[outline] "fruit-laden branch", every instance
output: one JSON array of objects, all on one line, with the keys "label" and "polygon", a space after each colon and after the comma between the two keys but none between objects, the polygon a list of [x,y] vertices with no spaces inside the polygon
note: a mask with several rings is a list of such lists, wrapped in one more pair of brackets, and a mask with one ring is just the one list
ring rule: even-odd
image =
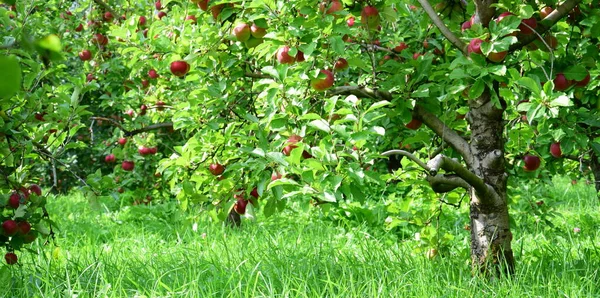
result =
[{"label": "fruit-laden branch", "polygon": [[430,175],[435,176],[437,175],[439,170],[442,169],[446,172],[451,172],[456,174],[473,188],[477,192],[478,196],[481,200],[489,200],[491,201],[499,199],[497,194],[493,188],[485,183],[485,181],[464,167],[457,161],[443,155],[439,154],[428,162],[427,165],[430,169]]},{"label": "fruit-laden branch", "polygon": [[[544,34],[547,31],[561,19],[565,16],[577,5],[583,1],[581,0],[566,0],[563,4],[559,6],[551,13],[545,18],[537,24],[535,31],[540,35]],[[527,35],[519,35],[519,42],[510,46],[509,51],[511,52],[519,49],[525,46],[539,38],[537,34],[531,34]]]},{"label": "fruit-laden branch", "polygon": [[472,165],[472,158],[470,151],[468,142],[460,136],[453,130],[445,125],[441,120],[434,115],[425,110],[426,109],[417,104],[413,111],[415,116],[420,120],[453,148],[461,155],[469,167]]},{"label": "fruit-laden branch", "polygon": [[113,15],[113,17],[117,18],[118,15],[116,13],[111,7],[102,1],[100,0],[94,0],[94,2]]},{"label": "fruit-laden branch", "polygon": [[434,9],[428,1],[429,0],[417,0],[422,6],[425,11],[433,22],[434,24],[447,39],[465,55],[467,55],[467,45],[462,41],[453,33],[451,32],[445,24],[440,18],[437,14]]},{"label": "fruit-laden branch", "polygon": [[101,117],[92,117],[89,119],[96,120],[102,120],[107,121],[111,123],[115,126],[116,126],[124,132],[124,136],[126,137],[130,137],[144,132],[155,130],[163,128],[173,128],[173,123],[171,122],[160,123],[154,124],[130,131],[126,129],[119,123],[113,119]]},{"label": "fruit-laden branch", "polygon": [[354,95],[358,97],[367,97],[373,99],[378,99],[390,101],[392,100],[392,95],[390,92],[377,90],[373,89],[363,86],[340,86],[342,87],[337,87],[330,90],[328,94],[335,95]]}]

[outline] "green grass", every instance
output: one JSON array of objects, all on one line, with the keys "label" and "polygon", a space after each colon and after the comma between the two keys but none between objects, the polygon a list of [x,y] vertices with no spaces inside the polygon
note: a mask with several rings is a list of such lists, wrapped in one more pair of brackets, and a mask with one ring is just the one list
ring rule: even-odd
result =
[{"label": "green grass", "polygon": [[[111,204],[91,203],[79,195],[59,197],[49,202],[49,213],[61,225],[55,242],[39,249],[38,254],[20,252],[20,266],[0,266],[1,278],[0,297],[600,297],[600,218],[598,203],[586,186],[562,187],[556,182],[556,197],[569,196],[567,204],[548,197],[546,205],[561,214],[553,219],[554,228],[521,225],[515,228],[513,246],[517,263],[517,273],[512,277],[490,282],[471,276],[468,260],[461,251],[468,251],[468,237],[457,237],[452,250],[448,255],[431,260],[416,252],[414,240],[398,241],[396,236],[379,229],[363,225],[341,227],[319,217],[305,214],[294,216],[290,212],[267,219],[259,218],[235,229],[208,222],[204,217],[180,215],[172,205],[127,207],[118,211],[109,211]],[[582,232],[574,233],[573,227],[580,227]],[[536,224],[536,217],[532,216],[531,223]]]}]

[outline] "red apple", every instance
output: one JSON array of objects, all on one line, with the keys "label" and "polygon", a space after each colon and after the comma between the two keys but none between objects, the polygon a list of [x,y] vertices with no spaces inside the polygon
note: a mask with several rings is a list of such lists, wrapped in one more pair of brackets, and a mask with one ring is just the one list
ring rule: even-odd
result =
[{"label": "red apple", "polygon": [[124,145],[127,143],[127,139],[125,138],[119,138],[118,143],[123,146]]},{"label": "red apple", "polygon": [[509,12],[505,12],[501,14],[495,19],[496,23],[498,23],[504,18],[511,15],[515,15],[513,13]]},{"label": "red apple", "polygon": [[527,154],[523,157],[523,160],[525,165],[524,167],[525,171],[534,171],[538,169],[541,163],[541,161],[539,157],[535,155]]},{"label": "red apple", "polygon": [[284,154],[284,155],[288,156],[290,155],[292,150],[298,147],[295,145],[290,144],[290,145],[285,146],[282,151]]},{"label": "red apple", "polygon": [[175,61],[170,64],[170,70],[175,76],[182,77],[186,75],[190,68],[190,66],[186,61],[180,60],[179,61]]},{"label": "red apple", "polygon": [[273,172],[272,176],[271,177],[271,181],[273,181],[281,179],[283,176],[282,174],[277,172]]},{"label": "red apple", "polygon": [[[343,9],[343,7],[342,3],[338,0],[325,0],[320,3],[319,8],[321,12],[325,12],[327,14],[333,14]],[[328,9],[325,11],[326,7]]]},{"label": "red apple", "polygon": [[334,70],[339,71],[341,71],[346,69],[350,66],[349,65],[346,59],[342,58],[339,58],[336,62],[334,66]]},{"label": "red apple", "polygon": [[374,30],[377,29],[380,24],[380,18],[378,10],[375,7],[371,6],[365,6],[361,12],[361,23],[365,26],[370,30]]},{"label": "red apple", "polygon": [[560,142],[555,142],[550,145],[550,152],[553,157],[558,158],[562,157],[562,151],[560,146]]},{"label": "red apple", "polygon": [[295,61],[295,57],[290,56],[288,53],[290,49],[289,46],[286,45],[280,48],[279,48],[276,54],[276,57],[280,64],[291,64]]},{"label": "red apple", "polygon": [[146,24],[147,20],[145,16],[140,16],[138,20],[138,25],[142,27],[144,27]]},{"label": "red apple", "polygon": [[405,125],[405,127],[412,130],[416,130],[420,128],[422,124],[423,123],[419,120],[415,118],[412,118],[410,122]]},{"label": "red apple", "polygon": [[155,7],[157,10],[161,10],[162,8],[162,3],[160,1],[156,1],[155,3]]},{"label": "red apple", "polygon": [[518,28],[520,29],[521,34],[526,34],[524,35],[533,34],[534,31],[533,31],[537,26],[537,22],[535,18],[534,17],[530,17],[532,18],[522,20],[521,23]]},{"label": "red apple", "polygon": [[19,207],[21,199],[21,197],[17,192],[13,192],[9,197],[7,205],[12,208],[15,209],[16,209]]},{"label": "red apple", "polygon": [[103,16],[104,21],[109,22],[111,22],[114,18],[112,14],[113,13],[108,12],[105,12]]},{"label": "red apple", "polygon": [[164,109],[164,105],[166,104],[162,101],[158,101],[157,100],[156,105],[158,111],[163,111]]},{"label": "red apple", "polygon": [[394,49],[393,50],[398,53],[401,53],[403,50],[408,48],[407,44],[405,42],[401,42],[398,46],[394,47]]},{"label": "red apple", "polygon": [[13,265],[17,263],[18,262],[18,258],[17,255],[12,252],[7,252],[5,255],[5,260],[8,265]]},{"label": "red apple", "polygon": [[133,161],[127,161],[127,160],[122,162],[122,169],[126,171],[132,171],[134,169],[134,165],[135,165]]},{"label": "red apple", "polygon": [[17,222],[10,219],[3,222],[2,227],[5,235],[7,236],[11,236],[15,235],[18,231],[19,230]]},{"label": "red apple", "polygon": [[185,20],[188,21],[186,20],[190,20],[192,24],[196,24],[197,22],[197,20],[195,16],[193,15],[190,15],[186,16]]},{"label": "red apple", "polygon": [[553,7],[547,6],[540,11],[540,19],[545,19],[548,15],[554,11]]},{"label": "red apple", "polygon": [[469,19],[468,21],[465,21],[461,26],[461,31],[464,31],[470,29],[472,27],[472,23]]},{"label": "red apple", "polygon": [[98,33],[99,34],[94,34],[93,38],[92,39],[92,43],[97,44],[101,46],[103,46],[107,45],[108,41],[108,39],[107,37],[103,35]]},{"label": "red apple", "polygon": [[242,215],[245,214],[248,201],[242,196],[244,195],[234,195],[234,199],[235,197],[237,200],[237,201],[234,205],[234,209],[237,213]]},{"label": "red apple", "polygon": [[590,73],[589,75],[589,71],[586,76],[583,80],[579,81],[578,82],[577,80],[575,85],[578,87],[584,87],[590,82],[591,78]]},{"label": "red apple", "polygon": [[158,19],[161,19],[167,15],[166,12],[162,11],[159,11],[157,14]]},{"label": "red apple", "polygon": [[209,171],[215,176],[221,175],[224,172],[225,168],[224,166],[218,163],[214,163],[209,165]]},{"label": "red apple", "polygon": [[354,26],[355,22],[355,18],[354,17],[350,17],[347,21],[347,25],[350,27]]},{"label": "red apple", "polygon": [[77,32],[81,32],[83,29],[83,25],[81,24],[79,24],[78,27],[76,27],[75,31]]},{"label": "red apple", "polygon": [[416,60],[420,57],[424,55],[421,53],[414,53],[413,56],[413,60]]},{"label": "red apple", "polygon": [[92,55],[91,51],[88,50],[84,50],[79,53],[79,58],[83,61],[87,61],[91,60],[92,56]]},{"label": "red apple", "polygon": [[36,184],[31,184],[28,189],[30,193],[34,193],[38,196],[41,196],[42,194],[42,190],[40,186]]},{"label": "red apple", "polygon": [[209,0],[201,0],[197,2],[197,5],[200,9],[204,11],[208,11],[208,4]]},{"label": "red apple", "polygon": [[249,25],[245,23],[240,23],[234,27],[232,31],[238,41],[243,42],[247,41],[250,38],[251,34],[251,30]]},{"label": "red apple", "polygon": [[157,72],[155,71],[157,70],[152,69],[148,71],[148,76],[153,79],[157,79],[159,76]]},{"label": "red apple", "polygon": [[315,90],[319,91],[323,91],[333,86],[334,82],[334,77],[332,72],[328,70],[321,70],[320,73],[325,75],[326,77],[322,79],[316,78],[315,78],[311,80],[311,85]]},{"label": "red apple", "polygon": [[471,40],[468,46],[468,52],[469,54],[473,53],[478,54],[482,54],[481,46],[482,40],[478,38],[475,38]]},{"label": "red apple", "polygon": [[503,51],[501,52],[492,52],[488,55],[488,59],[493,62],[497,62],[496,63],[500,62],[504,60],[508,53],[507,51]]},{"label": "red apple", "polygon": [[258,187],[254,187],[250,194],[252,194],[250,195],[258,199],[259,198],[259,194],[257,188]]},{"label": "red apple", "polygon": [[22,235],[28,234],[31,230],[31,224],[26,221],[22,221],[18,223],[18,232]]},{"label": "red apple", "polygon": [[262,28],[253,23],[250,28],[250,32],[252,37],[257,38],[263,38],[266,34],[266,29],[264,28]]},{"label": "red apple", "polygon": [[553,81],[555,86],[554,89],[557,91],[563,91],[567,89],[571,86],[571,82],[561,73],[558,73]]},{"label": "red apple", "polygon": [[46,120],[42,117],[44,117],[44,114],[40,113],[35,113],[34,116],[34,118],[38,120],[39,121],[43,121]]},{"label": "red apple", "polygon": [[105,158],[105,162],[110,163],[111,163],[115,162],[115,158],[116,159],[114,154],[108,154],[110,155],[106,155]]}]

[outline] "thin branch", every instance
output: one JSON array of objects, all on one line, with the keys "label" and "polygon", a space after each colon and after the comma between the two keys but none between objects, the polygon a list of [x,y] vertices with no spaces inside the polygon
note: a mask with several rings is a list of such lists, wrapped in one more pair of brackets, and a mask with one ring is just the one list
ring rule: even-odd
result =
[{"label": "thin branch", "polygon": [[397,150],[390,150],[382,153],[381,155],[384,156],[388,157],[392,155],[399,155],[407,157],[416,163],[421,167],[427,171],[429,173],[431,170],[429,166],[414,155],[411,153],[407,151],[403,150],[399,150],[395,149]]},{"label": "thin branch", "polygon": [[441,120],[434,115],[429,112],[423,107],[417,104],[413,111],[415,115],[419,119],[427,126],[439,136],[460,154],[466,162],[469,167],[472,163],[471,159],[473,158],[471,155],[468,142],[457,133],[453,130],[445,125]]},{"label": "thin branch", "polygon": [[123,131],[127,133],[128,132],[119,122],[115,120],[110,118],[100,117],[90,117],[90,119],[94,121],[97,120],[107,121],[111,123],[115,126],[116,126]]},{"label": "thin branch", "polygon": [[439,17],[431,5],[427,0],[417,0],[419,2],[434,24],[447,39],[457,48],[465,55],[467,55],[467,45],[462,41],[453,33],[451,32],[445,24]]},{"label": "thin branch", "polygon": [[173,128],[173,123],[171,122],[167,122],[163,123],[153,124],[139,129],[133,130],[129,132],[125,132],[124,136],[127,137],[133,136],[137,134],[153,130],[155,130],[163,128]]},{"label": "thin branch", "polygon": [[433,176],[428,176],[427,179],[433,191],[437,193],[446,193],[460,187],[468,190],[471,186],[463,179],[456,175],[445,175],[440,174]]},{"label": "thin branch", "polygon": [[[536,31],[541,35],[547,31],[560,20],[565,16],[577,5],[583,1],[581,0],[566,0],[563,4],[559,6],[551,13],[545,18],[541,21],[537,23]],[[520,49],[525,46],[534,41],[539,37],[533,33],[529,35],[519,35],[519,42],[510,46],[509,51],[510,52]]]},{"label": "thin branch", "polygon": [[392,100],[392,95],[390,92],[373,89],[363,86],[342,86],[334,88],[327,92],[332,95],[354,95],[358,97],[366,97],[374,99],[380,99],[390,101]]},{"label": "thin branch", "polygon": [[275,79],[272,76],[265,74],[258,73],[246,72],[245,75],[247,77],[253,78],[266,79]]},{"label": "thin branch", "polygon": [[579,162],[587,164],[589,163],[589,160],[587,159],[583,159],[577,156],[571,155],[563,155],[563,158],[578,162]]}]

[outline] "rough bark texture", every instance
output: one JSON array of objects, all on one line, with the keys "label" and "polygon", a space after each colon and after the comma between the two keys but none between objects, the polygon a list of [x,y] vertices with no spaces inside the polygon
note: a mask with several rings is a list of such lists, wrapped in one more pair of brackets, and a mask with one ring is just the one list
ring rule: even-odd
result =
[{"label": "rough bark texture", "polygon": [[473,268],[487,274],[491,273],[491,267],[496,269],[503,268],[508,273],[512,273],[514,269],[514,259],[511,246],[512,236],[510,227],[507,198],[507,177],[504,158],[504,149],[505,141],[502,136],[503,128],[503,117],[504,108],[496,108],[490,98],[490,90],[487,90],[479,99],[470,101],[470,111],[467,119],[470,125],[472,136],[470,148],[473,159],[473,164],[471,170],[495,190],[496,196],[484,196],[472,190],[470,194],[471,250]]}]

